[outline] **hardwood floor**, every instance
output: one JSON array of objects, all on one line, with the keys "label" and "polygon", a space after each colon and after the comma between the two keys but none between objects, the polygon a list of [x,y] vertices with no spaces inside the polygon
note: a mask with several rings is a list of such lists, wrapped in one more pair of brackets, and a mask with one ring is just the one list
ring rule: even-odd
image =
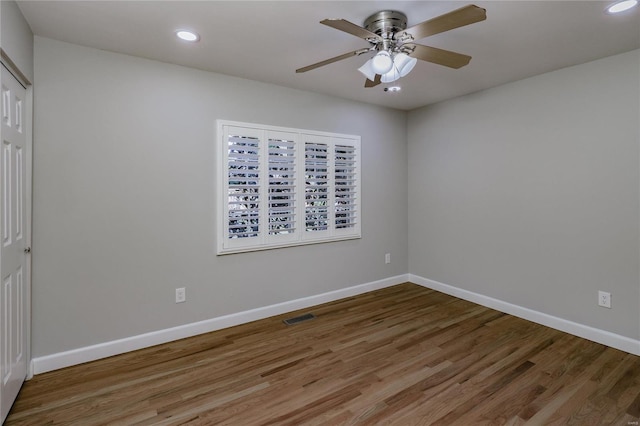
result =
[{"label": "hardwood floor", "polygon": [[[640,358],[626,353],[408,283],[316,307],[37,376],[25,384],[5,425],[101,424],[144,425],[342,425],[355,424],[442,425],[509,424],[637,425],[640,417]],[[318,318],[289,327],[282,320],[309,311]]]}]

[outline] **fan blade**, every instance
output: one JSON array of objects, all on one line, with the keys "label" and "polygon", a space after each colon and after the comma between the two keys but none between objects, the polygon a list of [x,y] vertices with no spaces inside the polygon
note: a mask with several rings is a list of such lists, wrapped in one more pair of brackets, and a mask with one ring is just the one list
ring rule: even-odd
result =
[{"label": "fan blade", "polygon": [[445,66],[456,69],[460,68],[468,64],[471,60],[471,56],[466,55],[450,51],[427,46],[416,44],[407,44],[406,46],[413,48],[413,52],[408,55],[424,61],[425,61]]},{"label": "fan blade", "polygon": [[376,73],[374,80],[375,81],[372,81],[368,79],[366,79],[364,87],[367,88],[375,87],[381,83],[381,75],[377,74]]},{"label": "fan blade", "polygon": [[481,21],[486,19],[486,10],[474,5],[469,5],[448,13],[426,21],[395,34],[395,39],[398,40],[409,35],[415,40],[419,40],[428,36],[440,33]]},{"label": "fan blade", "polygon": [[327,19],[320,21],[320,23],[353,35],[360,38],[367,40],[377,40],[381,41],[382,39],[380,36],[346,20],[342,19]]},{"label": "fan blade", "polygon": [[316,63],[296,70],[296,73],[303,73],[338,61],[349,58],[353,56],[356,56],[369,51],[366,47],[365,49],[361,49],[350,52]]}]

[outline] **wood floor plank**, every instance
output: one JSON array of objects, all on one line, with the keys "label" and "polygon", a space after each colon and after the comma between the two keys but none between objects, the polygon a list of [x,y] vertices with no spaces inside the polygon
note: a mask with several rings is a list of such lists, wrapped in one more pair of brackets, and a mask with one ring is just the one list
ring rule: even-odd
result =
[{"label": "wood floor plank", "polygon": [[[533,425],[559,424],[594,425],[628,425],[640,422],[640,358],[413,284],[407,283],[274,317],[37,376],[25,384],[6,421],[6,425],[266,425],[473,425],[478,424]],[[311,312],[316,319],[287,327],[281,320]]]}]

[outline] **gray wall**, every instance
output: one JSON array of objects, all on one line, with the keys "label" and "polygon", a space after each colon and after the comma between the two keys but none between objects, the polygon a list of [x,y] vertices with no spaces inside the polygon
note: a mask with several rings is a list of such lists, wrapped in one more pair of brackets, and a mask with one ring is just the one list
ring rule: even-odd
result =
[{"label": "gray wall", "polygon": [[[33,264],[33,356],[37,357],[238,312],[383,279],[407,273],[407,234],[406,113],[83,47],[37,37],[35,41],[34,219]],[[289,127],[362,135],[363,239],[218,257],[215,253],[215,120],[219,118]],[[174,304],[174,288],[186,286],[187,303]],[[392,264],[384,265],[385,252],[392,253]]]},{"label": "gray wall", "polygon": [[30,28],[14,0],[2,0],[0,3],[0,46],[3,52],[13,63],[24,76],[32,83],[33,81],[33,35]]},{"label": "gray wall", "polygon": [[[411,112],[408,121],[409,217],[409,270],[412,274],[562,318],[636,339],[640,338],[639,230],[640,50],[534,77]],[[612,310],[597,307],[597,290],[612,292]]]},{"label": "gray wall", "polygon": [[[348,287],[406,273],[410,273],[562,318],[634,338],[640,338],[639,229],[640,214],[639,103],[640,51],[632,52],[524,80],[418,110],[405,113],[35,37],[35,71],[33,329],[33,356],[37,357]],[[363,239],[357,240],[219,257],[215,257],[215,122],[216,118],[361,135],[363,150]],[[595,306],[599,288],[613,293],[613,310]],[[186,286],[188,303],[173,304],[174,287]],[[392,265],[383,265],[385,252],[392,252]]]}]

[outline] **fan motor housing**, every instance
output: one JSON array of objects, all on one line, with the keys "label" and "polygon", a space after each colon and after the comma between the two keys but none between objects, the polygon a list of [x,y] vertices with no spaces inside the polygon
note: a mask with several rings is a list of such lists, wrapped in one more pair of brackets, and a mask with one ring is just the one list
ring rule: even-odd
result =
[{"label": "fan motor housing", "polygon": [[385,39],[390,39],[396,33],[407,28],[407,18],[405,14],[399,11],[385,10],[376,13],[367,18],[364,23],[364,28],[371,32],[376,34]]}]

